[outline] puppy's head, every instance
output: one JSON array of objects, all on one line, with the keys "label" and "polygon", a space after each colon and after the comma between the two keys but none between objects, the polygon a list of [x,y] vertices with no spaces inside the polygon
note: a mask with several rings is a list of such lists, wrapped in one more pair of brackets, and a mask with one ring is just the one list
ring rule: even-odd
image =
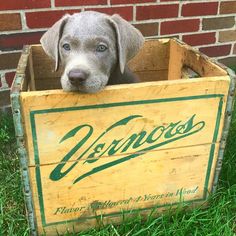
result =
[{"label": "puppy's head", "polygon": [[66,91],[78,91],[90,93],[97,92],[105,87],[108,82],[110,75],[117,65],[119,66],[121,73],[123,73],[127,62],[133,57],[135,56],[142,45],[144,40],[140,32],[118,15],[108,16],[108,15],[96,12],[89,11],[87,12],[77,13],[73,15],[66,15],[52,26],[42,37],[40,41],[45,52],[55,60],[55,70],[59,69],[58,68],[60,62],[64,69],[61,79],[62,88]]}]

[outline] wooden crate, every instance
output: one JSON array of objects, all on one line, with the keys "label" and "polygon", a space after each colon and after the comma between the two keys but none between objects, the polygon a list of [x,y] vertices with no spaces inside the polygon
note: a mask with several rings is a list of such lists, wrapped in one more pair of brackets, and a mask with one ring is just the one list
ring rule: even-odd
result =
[{"label": "wooden crate", "polygon": [[[233,72],[211,60],[197,51],[175,39],[148,40],[141,51],[129,64],[131,69],[140,76],[143,83],[109,86],[103,91],[96,94],[86,94],[63,92],[60,88],[59,80],[61,72],[53,72],[53,63],[44,53],[40,45],[28,46],[24,48],[17,71],[11,94],[16,133],[21,162],[22,175],[27,212],[32,235],[41,234],[55,235],[59,232],[85,230],[92,227],[98,227],[102,224],[119,223],[125,218],[139,214],[146,217],[154,208],[158,212],[175,207],[183,202],[191,206],[205,203],[209,195],[215,190],[222,162],[223,154],[231,116],[235,82],[235,76]],[[187,66],[199,74],[200,78],[183,78],[183,70]]]}]

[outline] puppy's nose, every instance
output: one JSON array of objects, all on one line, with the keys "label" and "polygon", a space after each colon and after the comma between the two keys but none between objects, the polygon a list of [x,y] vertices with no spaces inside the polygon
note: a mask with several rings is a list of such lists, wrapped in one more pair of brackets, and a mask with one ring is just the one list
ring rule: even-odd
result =
[{"label": "puppy's nose", "polygon": [[69,79],[71,83],[71,84],[75,85],[80,84],[85,81],[88,77],[89,73],[86,71],[78,69],[74,69],[70,71],[68,75]]}]

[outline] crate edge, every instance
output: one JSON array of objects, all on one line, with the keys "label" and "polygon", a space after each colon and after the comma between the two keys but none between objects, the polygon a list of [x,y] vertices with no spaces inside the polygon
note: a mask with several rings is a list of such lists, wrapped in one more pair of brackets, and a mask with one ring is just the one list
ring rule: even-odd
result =
[{"label": "crate edge", "polygon": [[220,142],[219,150],[216,165],[214,177],[212,187],[212,192],[210,193],[214,194],[216,192],[218,185],[219,177],[221,172],[222,164],[223,162],[225,149],[230,127],[234,105],[235,100],[236,84],[236,76],[235,72],[226,66],[222,64],[215,60],[211,60],[223,69],[226,70],[230,79],[230,83],[229,88],[226,105],[224,121],[222,136]]},{"label": "crate edge", "polygon": [[[194,52],[204,57],[227,72],[228,77],[229,75],[230,83],[229,88],[226,105],[224,120],[222,136],[220,141],[220,145],[217,159],[216,164],[216,166],[213,180],[211,193],[213,194],[216,192],[218,184],[219,176],[220,174],[223,161],[226,142],[228,135],[230,127],[232,117],[234,102],[234,98],[236,94],[236,75],[234,71],[225,65],[216,60],[216,59],[208,57],[208,56],[200,52],[200,51],[193,47],[194,48],[191,47]],[[171,39],[177,42],[181,45],[189,47],[188,46],[188,45],[177,38],[175,38]]]},{"label": "crate edge", "polygon": [[[35,236],[37,235],[37,227],[35,217],[35,212],[33,203],[32,198],[32,193],[30,185],[29,173],[28,164],[28,158],[24,140],[25,134],[22,122],[21,111],[23,110],[21,109],[20,96],[21,86],[20,86],[25,78],[25,74],[21,70],[17,70],[11,89],[10,96],[12,108],[13,120],[15,129],[15,133],[17,144],[17,151],[19,155],[20,159],[20,165],[21,177],[23,185],[23,192],[26,210],[27,217],[30,230],[30,235]],[[24,46],[22,53],[23,57],[29,54],[30,46]]]}]

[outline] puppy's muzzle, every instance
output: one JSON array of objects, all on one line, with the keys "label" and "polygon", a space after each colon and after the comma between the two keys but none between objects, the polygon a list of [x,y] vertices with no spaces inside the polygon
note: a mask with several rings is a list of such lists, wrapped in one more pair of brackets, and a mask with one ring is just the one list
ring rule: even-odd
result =
[{"label": "puppy's muzzle", "polygon": [[70,82],[73,86],[77,86],[81,85],[86,81],[89,76],[89,72],[84,70],[78,69],[73,69],[69,71],[68,76]]}]

